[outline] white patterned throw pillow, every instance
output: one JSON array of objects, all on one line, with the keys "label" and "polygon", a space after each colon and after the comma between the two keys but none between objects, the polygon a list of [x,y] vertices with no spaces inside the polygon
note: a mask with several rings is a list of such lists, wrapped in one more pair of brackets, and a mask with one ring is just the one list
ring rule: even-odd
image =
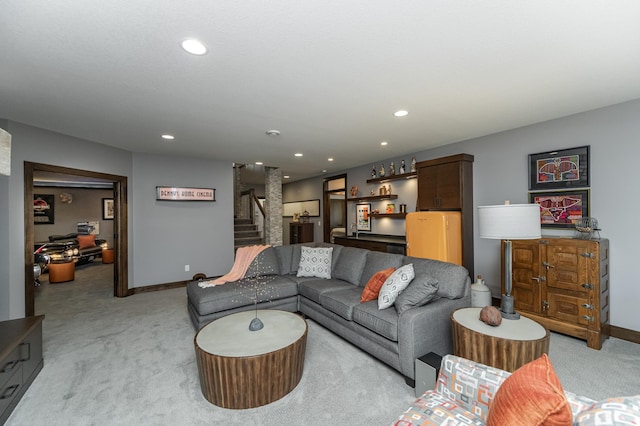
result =
[{"label": "white patterned throw pillow", "polygon": [[383,284],[378,297],[378,306],[379,310],[385,309],[391,307],[394,303],[398,296],[411,282],[414,279],[415,275],[413,264],[408,264],[397,269]]},{"label": "white patterned throw pillow", "polygon": [[302,246],[301,249],[301,254],[297,276],[300,277],[314,277],[330,279],[331,277],[332,261],[332,255],[333,247],[322,247],[314,248]]}]

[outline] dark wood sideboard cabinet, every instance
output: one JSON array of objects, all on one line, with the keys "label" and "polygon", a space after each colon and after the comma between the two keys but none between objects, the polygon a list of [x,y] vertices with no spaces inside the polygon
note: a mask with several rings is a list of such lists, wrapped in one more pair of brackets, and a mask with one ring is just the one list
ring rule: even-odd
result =
[{"label": "dark wood sideboard cabinet", "polygon": [[314,241],[314,224],[309,222],[306,223],[302,222],[291,222],[290,225],[290,244],[305,243]]},{"label": "dark wood sideboard cabinet", "polygon": [[43,367],[42,323],[44,315],[0,322],[0,424],[4,424],[30,385]]},{"label": "dark wood sideboard cabinet", "polygon": [[470,276],[474,277],[473,224],[473,166],[474,156],[467,154],[460,154],[431,160],[423,161],[416,164],[418,193],[417,210],[422,211],[460,211],[462,223],[462,264],[468,269]]},{"label": "dark wood sideboard cabinet", "polygon": [[[609,335],[610,308],[609,299],[609,241],[605,239],[593,240],[553,237],[545,237],[538,240],[513,240],[513,295],[516,310],[522,314],[537,321],[549,329],[585,340],[590,348],[601,350],[602,343]],[[504,293],[504,276],[502,288]]]}]

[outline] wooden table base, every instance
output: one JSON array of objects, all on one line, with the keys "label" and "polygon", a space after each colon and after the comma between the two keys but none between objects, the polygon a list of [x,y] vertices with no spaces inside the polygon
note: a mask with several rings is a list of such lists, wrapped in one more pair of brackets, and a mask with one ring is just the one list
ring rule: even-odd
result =
[{"label": "wooden table base", "polygon": [[492,336],[467,328],[455,320],[452,314],[452,323],[454,350],[454,354],[480,363],[512,372],[525,364],[534,360],[548,352],[550,335],[547,329],[543,338],[532,340],[518,340]]},{"label": "wooden table base", "polygon": [[251,357],[225,357],[212,355],[196,348],[198,367],[202,392],[206,399],[213,404],[224,408],[235,409],[242,409],[258,407],[271,403],[285,396],[295,388],[302,377],[307,332],[303,337],[291,345],[280,350],[265,354]]}]

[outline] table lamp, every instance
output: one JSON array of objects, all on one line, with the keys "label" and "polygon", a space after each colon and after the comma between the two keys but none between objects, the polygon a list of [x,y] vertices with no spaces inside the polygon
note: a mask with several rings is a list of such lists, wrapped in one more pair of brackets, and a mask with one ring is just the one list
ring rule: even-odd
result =
[{"label": "table lamp", "polygon": [[482,206],[478,207],[479,238],[504,240],[504,270],[505,292],[502,296],[501,311],[502,317],[506,319],[517,319],[521,316],[514,309],[514,302],[512,294],[512,240],[521,239],[536,239],[541,237],[540,209],[538,204],[511,204],[507,200],[504,205]]}]

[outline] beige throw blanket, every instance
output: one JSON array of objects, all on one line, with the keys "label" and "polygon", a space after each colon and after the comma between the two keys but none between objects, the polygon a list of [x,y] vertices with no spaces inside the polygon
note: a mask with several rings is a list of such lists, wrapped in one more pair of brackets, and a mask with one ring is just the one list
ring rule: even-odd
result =
[{"label": "beige throw blanket", "polygon": [[240,247],[236,252],[236,256],[234,264],[230,272],[216,279],[199,282],[198,285],[203,288],[216,286],[228,282],[232,282],[244,278],[245,275],[250,265],[257,255],[261,253],[264,250],[270,247],[270,245],[253,245],[255,246]]}]

